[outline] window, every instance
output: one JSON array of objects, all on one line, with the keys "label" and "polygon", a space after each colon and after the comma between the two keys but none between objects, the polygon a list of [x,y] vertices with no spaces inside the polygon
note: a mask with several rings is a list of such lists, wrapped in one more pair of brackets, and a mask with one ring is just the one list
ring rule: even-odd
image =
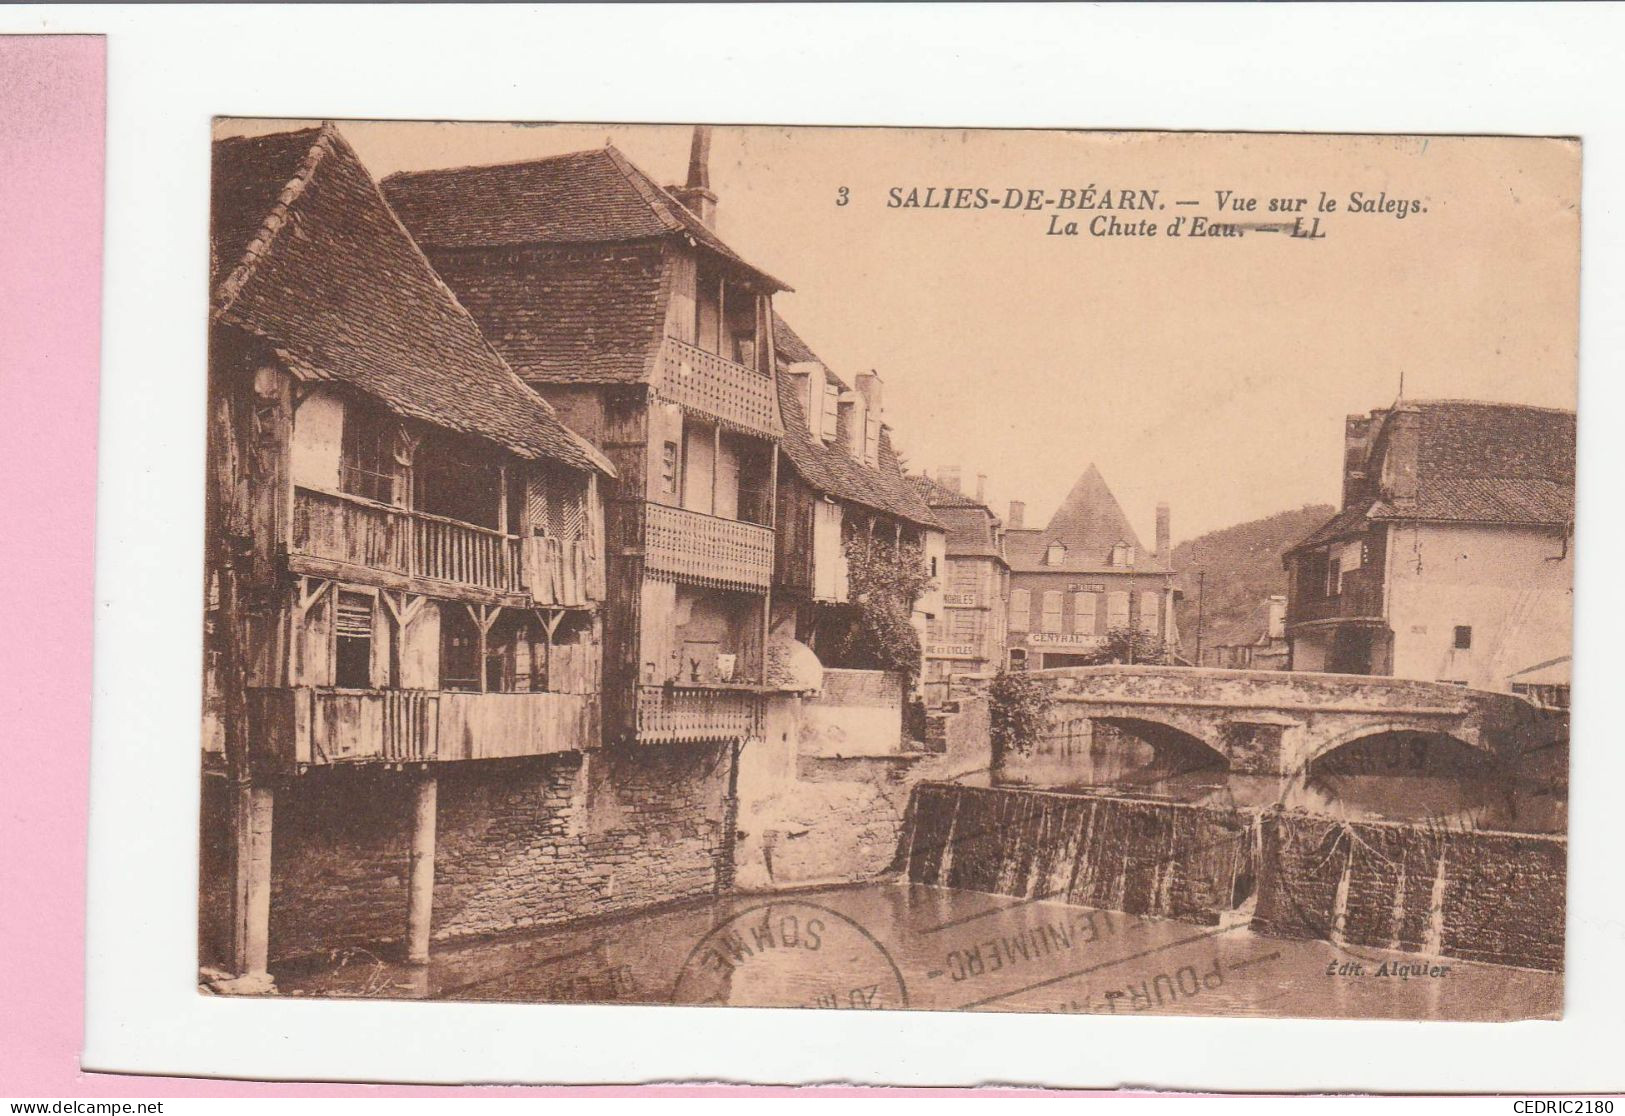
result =
[{"label": "window", "polygon": [[938,577],[938,557],[932,556],[929,561],[929,576],[934,579]]},{"label": "window", "polygon": [[1044,565],[1057,566],[1062,565],[1065,559],[1066,549],[1064,545],[1058,542],[1051,542],[1046,549]]},{"label": "window", "polygon": [[1122,591],[1115,591],[1107,594],[1107,626],[1109,630],[1114,629],[1125,628],[1129,626],[1129,593]]},{"label": "window", "polygon": [[824,383],[820,437],[826,443],[832,443],[838,437],[839,415],[839,387],[826,379]]},{"label": "window", "polygon": [[367,594],[341,591],[338,596],[335,620],[335,685],[341,688],[372,689],[373,615],[373,597]]},{"label": "window", "polygon": [[1043,596],[1042,631],[1046,633],[1059,634],[1062,629],[1063,594],[1058,591],[1046,591]]},{"label": "window", "polygon": [[956,643],[968,643],[975,642],[979,637],[976,613],[968,610],[955,610],[950,614],[949,623],[951,640]]},{"label": "window", "polygon": [[1455,650],[1470,650],[1472,645],[1472,626],[1459,625],[1454,627],[1454,638],[1453,645]]},{"label": "window", "polygon": [[662,495],[675,497],[678,493],[680,451],[678,443],[667,440],[662,447],[661,470]]},{"label": "window", "polygon": [[1125,542],[1119,542],[1113,546],[1109,556],[1109,565],[1116,567],[1126,567],[1132,564],[1134,556],[1132,547]]},{"label": "window", "polygon": [[1096,633],[1098,604],[1098,595],[1092,592],[1075,592],[1073,596],[1073,634],[1081,636],[1091,636]]},{"label": "window", "polygon": [[461,604],[446,602],[441,607],[441,688],[447,690],[480,691],[479,634],[466,608]]},{"label": "window", "polygon": [[881,426],[881,421],[873,415],[865,415],[865,436],[863,454],[864,462],[872,468],[879,466],[879,442]]},{"label": "window", "polygon": [[1027,668],[1027,653],[1025,649],[1019,648],[1012,648],[1009,652],[1009,669],[1013,671],[1025,671]]},{"label": "window", "polygon": [[393,503],[395,493],[393,445],[395,432],[395,421],[378,411],[352,402],[344,408],[340,469],[340,489],[347,493],[383,503]]},{"label": "window", "polygon": [[1155,635],[1160,630],[1160,595],[1154,591],[1142,591],[1140,602],[1140,627],[1142,631]]},{"label": "window", "polygon": [[1009,630],[1013,632],[1025,632],[1029,630],[1030,624],[1030,611],[1031,607],[1029,590],[1023,589],[1015,589],[1010,593],[1009,618]]}]

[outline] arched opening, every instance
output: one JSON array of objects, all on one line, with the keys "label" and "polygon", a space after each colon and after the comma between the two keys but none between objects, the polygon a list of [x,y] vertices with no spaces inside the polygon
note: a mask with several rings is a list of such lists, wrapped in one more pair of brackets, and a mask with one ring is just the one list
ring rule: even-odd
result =
[{"label": "arched opening", "polygon": [[1309,763],[1299,789],[1287,803],[1352,819],[1374,819],[1411,822],[1422,821],[1448,828],[1544,830],[1562,827],[1550,800],[1540,801],[1520,790],[1517,780],[1491,756],[1445,733],[1403,729],[1390,729],[1359,736],[1333,746]]},{"label": "arched opening", "polygon": [[1031,753],[1006,757],[1000,781],[1053,789],[1110,791],[1166,797],[1187,801],[1205,800],[1225,785],[1228,766],[1224,755],[1193,734],[1166,723],[1131,717],[1079,717],[1055,723]]}]

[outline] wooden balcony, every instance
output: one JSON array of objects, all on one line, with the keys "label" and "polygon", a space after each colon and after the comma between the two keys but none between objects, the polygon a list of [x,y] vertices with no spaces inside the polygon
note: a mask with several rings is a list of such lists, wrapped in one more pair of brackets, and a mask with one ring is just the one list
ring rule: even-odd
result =
[{"label": "wooden balcony", "polygon": [[[291,550],[294,557],[316,560],[301,572],[331,574],[367,570],[397,575],[401,578],[468,586],[502,595],[516,595],[541,584],[567,586],[569,596],[580,596],[585,579],[579,545],[524,546],[519,538],[475,525],[377,502],[349,494],[295,488]],[[548,602],[569,606],[580,602],[572,599]],[[350,569],[320,569],[325,562]],[[551,564],[561,564],[561,571],[553,571]]]},{"label": "wooden balcony", "polygon": [[1380,621],[1384,618],[1384,612],[1381,571],[1373,569],[1354,569],[1342,574],[1340,592],[1334,595],[1300,592],[1292,602],[1287,621],[1291,625],[1319,621],[1349,619]]},{"label": "wooden balcony", "polygon": [[778,417],[776,390],[772,379],[727,359],[669,336],[664,340],[655,388],[660,396],[670,402],[701,413],[744,432],[767,437],[778,437],[784,432]]},{"label": "wooden balcony", "polygon": [[753,592],[764,592],[773,580],[774,532],[767,527],[650,502],[645,505],[645,557],[647,569],[693,584]]},{"label": "wooden balcony", "polygon": [[484,693],[414,690],[355,690],[326,687],[253,688],[249,692],[250,748],[255,758],[277,770],[292,770],[299,766],[374,762],[406,763],[532,756],[596,748],[598,742],[597,697],[589,694],[541,693]]},{"label": "wooden balcony", "polygon": [[641,743],[674,743],[734,740],[759,736],[761,729],[761,694],[753,687],[639,686],[637,707],[637,740]]}]

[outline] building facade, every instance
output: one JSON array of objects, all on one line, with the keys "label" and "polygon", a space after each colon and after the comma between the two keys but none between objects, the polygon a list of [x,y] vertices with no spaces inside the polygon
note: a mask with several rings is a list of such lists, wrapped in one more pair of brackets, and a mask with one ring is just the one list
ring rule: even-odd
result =
[{"label": "building facade", "polygon": [[496,355],[389,211],[369,174],[335,128],[328,127],[217,142],[214,148],[206,571],[205,778],[227,782],[229,833],[205,836],[226,846],[233,869],[230,961],[236,973],[264,973],[267,961],[272,833],[278,792],[306,774],[366,768],[412,782],[412,882],[406,911],[409,956],[426,957],[433,878],[437,771],[445,763],[589,751],[599,744],[599,609],[605,595],[600,482],[614,476],[606,458],[571,430]]},{"label": "building facade", "polygon": [[[809,646],[825,666],[840,668],[866,664],[842,659],[851,653],[853,616],[848,553],[855,546],[875,544],[894,550],[901,560],[920,562],[931,582],[912,608],[911,622],[922,641],[943,613],[944,531],[926,502],[902,474],[885,421],[881,378],[873,371],[858,373],[851,388],[780,318],[775,317],[775,350],[779,364],[780,409],[785,430],[781,445],[784,460],[778,473],[777,551],[773,631]],[[915,662],[911,673],[920,680],[923,663]]]},{"label": "building facade", "polygon": [[1174,618],[1175,580],[1171,566],[1170,519],[1168,505],[1158,504],[1156,550],[1146,552],[1096,465],[1089,465],[1044,529],[1024,526],[1024,505],[1013,500],[1004,535],[1010,578],[1006,643],[1007,663],[1011,669],[1044,669],[1088,664],[1109,652],[1115,636],[1130,657],[1138,645],[1157,653],[1170,653],[1180,643]]},{"label": "building facade", "polygon": [[1346,421],[1342,508],[1336,516],[1283,556],[1289,579],[1287,631],[1293,670],[1397,676],[1505,691],[1536,676],[1545,686],[1563,685],[1572,638],[1572,542],[1575,440],[1574,412],[1505,404],[1448,400],[1403,402]]},{"label": "building facade", "polygon": [[786,285],[740,258],[714,232],[716,201],[708,182],[708,131],[698,129],[686,186],[664,189],[612,147],[513,164],[394,175],[384,181],[385,194],[452,290],[514,369],[613,462],[619,476],[604,494],[608,594],[604,610],[604,721],[607,740],[643,744],[741,740],[758,732],[774,574],[778,442],[782,436],[771,298]]},{"label": "building facade", "polygon": [[951,678],[957,674],[979,674],[1000,670],[1005,663],[1010,571],[1005,555],[1003,523],[986,504],[985,477],[979,477],[975,495],[962,492],[959,467],[941,467],[935,479],[921,475],[913,480],[932,512],[945,527],[945,566],[942,582],[942,611],[939,619],[931,626],[925,648],[924,690],[928,704],[938,704],[949,696]]}]

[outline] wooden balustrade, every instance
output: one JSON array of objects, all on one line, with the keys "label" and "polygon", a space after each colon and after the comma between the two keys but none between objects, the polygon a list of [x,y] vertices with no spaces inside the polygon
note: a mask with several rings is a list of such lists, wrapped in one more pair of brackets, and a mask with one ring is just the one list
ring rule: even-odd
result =
[{"label": "wooden balustrade", "polygon": [[1293,601],[1288,620],[1292,624],[1331,619],[1381,619],[1384,615],[1381,571],[1361,568],[1344,572],[1341,576],[1340,592],[1335,595],[1325,595],[1301,590]]},{"label": "wooden balustrade", "polygon": [[352,690],[327,687],[256,688],[249,691],[250,748],[257,760],[281,771],[297,766],[369,762],[402,763],[532,756],[595,748],[599,737],[597,695],[541,692],[488,693],[415,690]]},{"label": "wooden balustrade", "polygon": [[759,736],[761,729],[761,694],[745,689],[663,686],[641,686],[638,693],[637,714],[637,739],[643,743],[672,743],[734,740]]},{"label": "wooden balustrade", "polygon": [[773,530],[756,525],[651,502],[645,505],[646,566],[651,572],[667,574],[687,582],[723,588],[762,592],[770,585],[773,573]]},{"label": "wooden balustrade", "polygon": [[772,379],[725,358],[669,336],[664,340],[656,391],[668,401],[697,411],[748,432],[774,438],[783,433],[776,406],[776,390]]},{"label": "wooden balustrade", "polygon": [[521,592],[520,540],[490,529],[374,502],[346,494],[299,488],[295,490],[292,548],[295,553],[351,565],[441,581],[461,583],[504,592]]}]

